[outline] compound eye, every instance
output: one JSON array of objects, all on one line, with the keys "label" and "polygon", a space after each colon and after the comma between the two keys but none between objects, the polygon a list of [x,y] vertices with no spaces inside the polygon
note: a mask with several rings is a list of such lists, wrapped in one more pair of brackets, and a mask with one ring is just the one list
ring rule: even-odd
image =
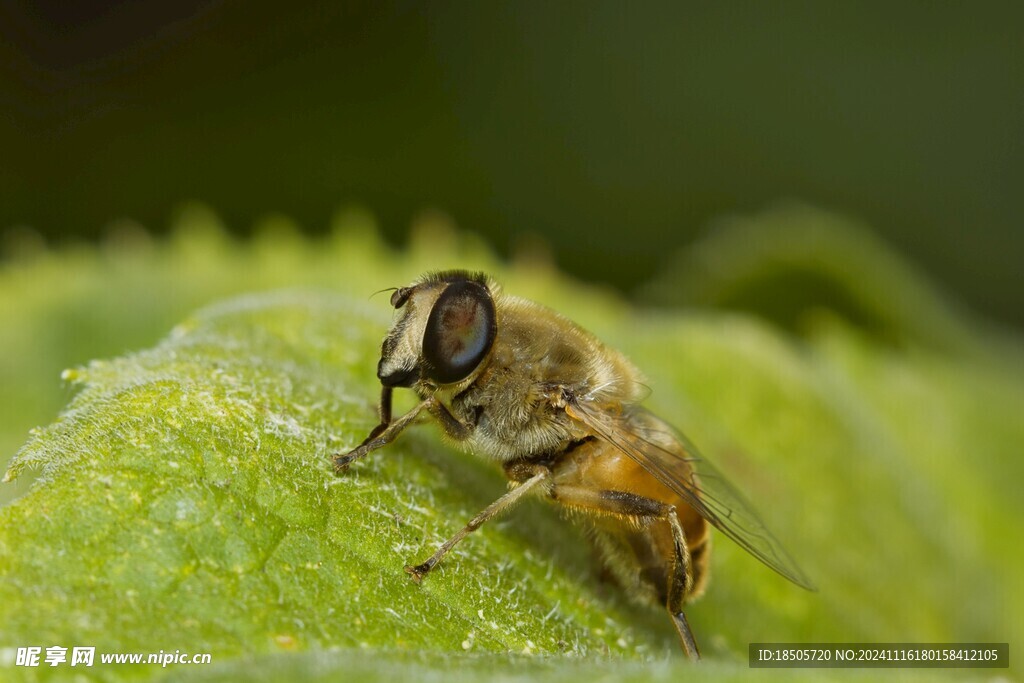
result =
[{"label": "compound eye", "polygon": [[439,297],[429,315],[423,339],[423,352],[426,363],[426,377],[442,384],[450,384],[467,378],[484,358],[490,349],[496,333],[496,322],[494,304],[489,291],[481,284],[471,281],[458,281],[450,284]]}]

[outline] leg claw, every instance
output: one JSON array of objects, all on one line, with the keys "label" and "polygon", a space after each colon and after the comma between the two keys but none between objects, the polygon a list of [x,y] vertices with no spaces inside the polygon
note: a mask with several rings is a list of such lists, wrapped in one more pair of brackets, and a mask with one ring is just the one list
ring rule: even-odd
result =
[{"label": "leg claw", "polygon": [[425,576],[430,569],[424,565],[411,566],[407,564],[404,568],[405,572],[409,574],[414,583],[419,584],[421,583],[423,576]]},{"label": "leg claw", "polygon": [[333,459],[334,466],[336,473],[344,473],[348,471],[351,464],[358,457],[354,451],[343,455],[339,454],[334,456]]}]

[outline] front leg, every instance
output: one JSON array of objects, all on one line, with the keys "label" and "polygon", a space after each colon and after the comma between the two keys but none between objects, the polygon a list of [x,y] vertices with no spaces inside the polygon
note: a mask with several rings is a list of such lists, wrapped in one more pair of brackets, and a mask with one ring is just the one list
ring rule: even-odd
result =
[{"label": "front leg", "polygon": [[420,403],[404,415],[392,422],[391,417],[391,396],[389,388],[385,388],[382,397],[380,410],[382,422],[371,431],[369,435],[359,446],[345,454],[336,454],[333,459],[336,472],[346,472],[351,463],[365,456],[369,453],[390,443],[408,426],[412,423],[425,408],[429,410],[431,403],[436,403],[436,399],[432,397]]},{"label": "front leg", "polygon": [[392,418],[392,402],[393,388],[389,386],[383,386],[378,411],[381,422],[373,429],[363,443],[368,441],[377,436],[385,430],[391,422]]},{"label": "front leg", "polygon": [[464,441],[470,436],[475,427],[475,423],[468,425],[463,423],[451,413],[447,407],[433,396],[432,398],[425,402],[427,410],[438,422],[449,437],[456,441]]},{"label": "front leg", "polygon": [[345,472],[351,463],[390,443],[425,410],[438,421],[448,436],[459,441],[467,439],[472,431],[474,425],[466,425],[461,422],[434,396],[424,400],[407,413],[393,422],[391,420],[391,394],[390,387],[384,387],[380,407],[381,423],[371,431],[367,438],[358,446],[347,454],[336,454],[333,458],[336,472]]}]

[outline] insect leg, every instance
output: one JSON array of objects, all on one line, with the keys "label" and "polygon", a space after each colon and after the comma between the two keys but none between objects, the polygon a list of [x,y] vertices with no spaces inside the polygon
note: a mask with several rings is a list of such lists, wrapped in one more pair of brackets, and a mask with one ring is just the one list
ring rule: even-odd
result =
[{"label": "insect leg", "polygon": [[700,660],[699,650],[682,608],[693,582],[690,556],[684,532],[674,506],[654,499],[623,491],[598,490],[576,485],[558,485],[557,481],[550,494],[552,498],[568,507],[639,520],[660,520],[668,523],[672,532],[673,548],[672,566],[669,572],[666,607],[676,629],[685,652],[691,660]]},{"label": "insect leg", "polygon": [[452,415],[446,406],[438,400],[431,399],[427,408],[431,415],[436,418],[442,428],[448,436],[457,441],[468,439],[474,426],[463,424],[459,419]]},{"label": "insect leg", "polygon": [[[382,447],[394,440],[403,430],[415,420],[422,410],[431,408],[430,403],[436,403],[436,399],[430,398],[420,403],[404,415],[392,422],[390,418],[391,404],[389,391],[386,387],[382,394],[381,407],[382,423],[373,429],[368,437],[356,448],[345,454],[336,454],[333,459],[336,471],[341,472],[347,470],[352,462],[363,457],[372,451]],[[384,417],[388,417],[388,423],[383,422]]]},{"label": "insect leg", "polygon": [[672,528],[674,553],[673,570],[669,578],[669,588],[666,606],[687,656],[693,661],[700,660],[700,653],[696,641],[682,608],[686,597],[690,592],[694,580],[690,554],[682,528],[673,506],[669,506],[668,519]]},{"label": "insect leg", "polygon": [[373,429],[363,443],[377,436],[384,431],[391,422],[392,418],[392,398],[393,388],[389,386],[383,386],[378,410],[381,422]]},{"label": "insect leg", "polygon": [[550,479],[552,473],[547,467],[536,466],[533,475],[499,498],[470,520],[467,525],[442,545],[438,549],[431,557],[424,562],[415,566],[407,565],[404,569],[410,575],[414,582],[419,583],[426,574],[458,543],[489,520],[503,513],[522,498],[526,494],[535,487],[544,483]]}]

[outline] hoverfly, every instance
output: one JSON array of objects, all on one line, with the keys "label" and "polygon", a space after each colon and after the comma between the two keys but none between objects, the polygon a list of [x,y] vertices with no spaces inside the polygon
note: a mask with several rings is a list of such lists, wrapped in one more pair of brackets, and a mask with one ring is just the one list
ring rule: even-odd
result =
[{"label": "hoverfly", "polygon": [[[383,387],[379,407],[380,423],[355,450],[334,456],[336,471],[345,471],[352,462],[389,443],[422,415],[432,416],[450,439],[469,452],[485,454],[501,462],[511,489],[487,507],[424,562],[404,568],[417,583],[463,538],[532,492],[580,513],[593,527],[593,537],[611,573],[628,592],[665,605],[688,657],[699,659],[699,650],[683,611],[684,605],[701,594],[707,582],[711,524],[790,582],[814,590],[809,580],[738,492],[684,437],[639,405],[643,391],[639,371],[621,354],[566,318],[534,302],[503,294],[492,280],[482,273],[448,271],[430,274],[393,292],[390,303],[399,313],[384,340],[376,373]],[[411,388],[422,401],[398,419],[392,419],[392,395],[394,388]]]}]

